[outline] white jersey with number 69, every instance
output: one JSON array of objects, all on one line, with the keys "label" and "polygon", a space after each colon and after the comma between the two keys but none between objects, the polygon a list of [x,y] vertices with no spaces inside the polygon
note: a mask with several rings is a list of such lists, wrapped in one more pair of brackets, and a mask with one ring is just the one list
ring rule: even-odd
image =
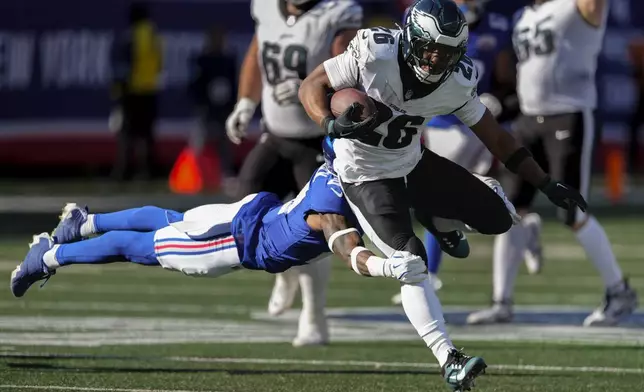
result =
[{"label": "white jersey with number 69", "polygon": [[353,0],[321,0],[310,9],[299,16],[289,15],[286,11],[286,0],[252,0],[251,7],[252,15],[256,25],[256,35],[259,47],[258,60],[262,74],[262,117],[269,131],[277,136],[295,138],[310,138],[323,135],[324,131],[308,117],[296,94],[291,102],[279,102],[275,97],[275,87],[288,79],[297,79],[302,80],[323,61],[332,57],[332,46],[335,36],[342,30],[359,29],[362,25],[362,7]]},{"label": "white jersey with number 69", "polygon": [[324,68],[332,86],[336,91],[345,88],[357,88],[366,92],[377,103],[380,123],[375,130],[359,139],[335,139],[333,145],[336,156],[333,167],[344,182],[350,183],[402,177],[410,173],[420,160],[422,151],[420,142],[421,132],[428,120],[437,115],[454,114],[467,126],[475,125],[482,117],[486,109],[479,99],[477,92],[477,71],[470,59],[465,57],[443,83],[428,95],[414,100],[412,90],[404,91],[400,67],[407,67],[406,63],[400,61],[400,41],[403,31],[392,31],[379,27],[360,30],[344,53],[324,62]]}]

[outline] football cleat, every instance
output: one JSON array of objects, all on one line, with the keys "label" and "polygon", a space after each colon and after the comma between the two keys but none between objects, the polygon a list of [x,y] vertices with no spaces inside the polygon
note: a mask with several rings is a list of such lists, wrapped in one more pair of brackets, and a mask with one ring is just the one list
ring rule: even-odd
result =
[{"label": "football cleat", "polygon": [[495,302],[492,307],[475,312],[468,315],[466,320],[467,324],[474,325],[487,324],[508,323],[512,321],[513,315],[512,304],[508,301],[504,302]]},{"label": "football cleat", "polygon": [[585,319],[583,323],[584,326],[612,326],[617,325],[619,321],[631,315],[638,306],[638,300],[637,293],[631,288],[625,279],[620,287],[607,290],[603,304]]},{"label": "football cleat", "polygon": [[440,246],[442,251],[455,258],[467,258],[470,253],[469,243],[464,233],[459,230],[455,230],[455,231],[444,233],[443,232],[433,233],[435,236]]},{"label": "football cleat", "polygon": [[51,270],[44,264],[43,257],[45,253],[53,247],[53,242],[49,234],[45,233],[33,236],[33,242],[29,245],[30,249],[22,263],[15,268],[11,275],[11,281],[10,286],[12,293],[15,297],[22,297],[34,282],[45,279],[41,287],[45,284],[50,277],[55,274],[55,270]]},{"label": "football cleat", "polygon": [[75,242],[83,239],[81,235],[81,225],[86,222],[88,217],[88,207],[81,208],[75,203],[67,203],[63,209],[61,214],[59,223],[52,233],[53,240],[57,244],[61,244]]},{"label": "football cleat", "polygon": [[528,272],[532,275],[540,274],[543,264],[543,252],[541,242],[541,232],[542,224],[541,217],[535,213],[531,213],[524,216],[520,223],[526,229],[529,234],[528,235],[527,247],[524,253],[524,259]]},{"label": "football cleat", "polygon": [[452,390],[457,392],[468,391],[473,387],[475,378],[484,373],[487,366],[483,358],[477,357],[471,357],[464,354],[460,350],[452,349],[449,354],[447,361],[441,369],[441,373],[448,385]]}]

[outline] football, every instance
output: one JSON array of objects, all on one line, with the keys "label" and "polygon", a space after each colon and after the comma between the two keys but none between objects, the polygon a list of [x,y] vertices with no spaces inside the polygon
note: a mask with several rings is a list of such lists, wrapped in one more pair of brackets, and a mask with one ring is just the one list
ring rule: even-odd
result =
[{"label": "football", "polygon": [[349,106],[355,102],[360,104],[364,107],[356,120],[362,120],[377,112],[376,106],[373,100],[365,93],[353,88],[348,88],[337,91],[333,94],[331,100],[330,107],[333,114],[336,117],[343,113]]}]

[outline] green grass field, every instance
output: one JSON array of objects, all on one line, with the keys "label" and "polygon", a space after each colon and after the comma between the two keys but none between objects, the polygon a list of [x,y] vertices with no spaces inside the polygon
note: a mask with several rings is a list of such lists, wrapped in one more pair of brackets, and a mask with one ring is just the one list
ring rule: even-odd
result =
[{"label": "green grass field", "polygon": [[[296,331],[296,309],[277,319],[266,318],[265,310],[274,278],[267,273],[244,271],[217,279],[196,279],[160,269],[123,264],[63,269],[42,289],[35,287],[22,299],[14,299],[6,288],[0,296],[0,391],[56,390],[61,391],[255,391],[259,392],[332,391],[447,391],[433,357],[397,308],[389,303],[398,286],[394,280],[361,278],[338,262],[334,267],[328,301],[333,343],[327,347],[294,349],[290,343]],[[552,221],[544,227],[546,265],[541,275],[529,277],[522,266],[516,294],[518,325],[468,327],[461,324],[468,311],[489,304],[491,285],[491,238],[470,235],[473,253],[468,260],[445,259],[441,273],[444,286],[440,292],[455,345],[485,358],[491,368],[478,381],[475,391],[604,392],[644,390],[644,314],[639,314],[619,328],[583,329],[577,325],[602,299],[603,291],[596,272],[571,234]],[[644,220],[622,218],[602,219],[620,261],[634,288],[644,288]],[[8,284],[10,272],[25,254],[30,237],[0,240],[0,267]]]}]

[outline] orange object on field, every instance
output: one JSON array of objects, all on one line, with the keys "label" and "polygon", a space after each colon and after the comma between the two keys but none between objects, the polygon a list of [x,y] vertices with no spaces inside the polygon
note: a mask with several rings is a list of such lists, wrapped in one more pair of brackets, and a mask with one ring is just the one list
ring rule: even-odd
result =
[{"label": "orange object on field", "polygon": [[619,202],[622,198],[624,193],[625,173],[625,161],[624,152],[621,146],[609,146],[606,154],[605,169],[605,174],[607,194],[608,198],[614,203]]},{"label": "orange object on field", "polygon": [[170,173],[169,180],[169,186],[172,191],[176,193],[187,194],[193,194],[205,191],[214,191],[218,190],[221,180],[220,166],[218,158],[209,147],[204,147],[201,151],[197,153],[189,147],[185,147],[177,159]]}]

